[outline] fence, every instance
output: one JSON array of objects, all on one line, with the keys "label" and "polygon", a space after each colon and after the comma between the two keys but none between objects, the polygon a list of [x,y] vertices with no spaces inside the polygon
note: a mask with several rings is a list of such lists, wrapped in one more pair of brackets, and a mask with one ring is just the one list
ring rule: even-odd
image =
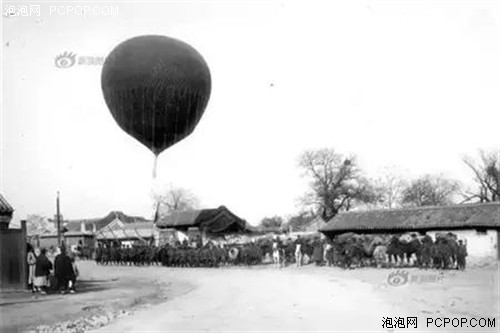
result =
[{"label": "fence", "polygon": [[21,229],[10,229],[0,230],[0,286],[2,289],[9,288],[24,289],[27,284],[27,254],[26,221],[21,221]]}]

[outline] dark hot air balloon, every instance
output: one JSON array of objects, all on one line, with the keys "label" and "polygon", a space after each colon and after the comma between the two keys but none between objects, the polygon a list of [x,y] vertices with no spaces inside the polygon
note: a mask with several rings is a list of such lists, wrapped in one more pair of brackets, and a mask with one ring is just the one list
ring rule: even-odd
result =
[{"label": "dark hot air balloon", "polygon": [[161,36],[140,36],[125,41],[118,45],[107,57],[102,70],[101,81],[104,98],[111,113],[118,125],[126,132],[151,150],[157,156],[163,151],[191,134],[200,120],[208,102],[211,90],[211,78],[209,69],[203,58],[194,48],[183,42],[172,38]]}]

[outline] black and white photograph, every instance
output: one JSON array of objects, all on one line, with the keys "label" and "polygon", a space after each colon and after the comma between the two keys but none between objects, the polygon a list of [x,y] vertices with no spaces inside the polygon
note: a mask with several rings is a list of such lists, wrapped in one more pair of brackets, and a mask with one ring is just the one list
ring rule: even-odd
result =
[{"label": "black and white photograph", "polygon": [[50,333],[117,332],[492,332],[500,332],[500,0],[80,0],[1,0],[0,75],[0,332]]}]

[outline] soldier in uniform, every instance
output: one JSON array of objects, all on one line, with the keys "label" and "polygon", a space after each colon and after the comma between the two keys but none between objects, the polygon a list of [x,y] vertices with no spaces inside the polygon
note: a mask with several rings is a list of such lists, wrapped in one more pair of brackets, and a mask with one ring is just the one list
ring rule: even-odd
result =
[{"label": "soldier in uniform", "polygon": [[295,262],[294,253],[295,249],[295,245],[294,241],[290,238],[287,238],[283,244],[281,246],[280,253],[282,254],[283,260],[282,258],[283,266],[285,266],[287,262],[291,263]]},{"label": "soldier in uniform", "polygon": [[130,245],[123,249],[124,263],[125,265],[129,266],[133,263],[132,262],[131,254],[132,256],[131,249]]},{"label": "soldier in uniform", "polygon": [[281,268],[279,267],[284,266],[284,256],[281,255],[281,246],[279,238],[276,235],[272,243],[272,251],[273,261],[276,268]]},{"label": "soldier in uniform", "polygon": [[147,264],[148,255],[148,251],[146,247],[144,246],[139,246],[140,251],[139,252],[139,265],[141,265],[142,266]]},{"label": "soldier in uniform", "polygon": [[199,252],[201,252],[199,250],[192,247],[188,247],[185,249],[186,253],[186,266],[189,267],[200,267],[200,263],[203,263],[204,258],[200,258]]},{"label": "soldier in uniform", "polygon": [[112,242],[110,249],[110,256],[109,260],[111,264],[116,264],[117,260],[117,249],[115,244],[113,243]]},{"label": "soldier in uniform", "polygon": [[173,267],[177,267],[180,265],[179,252],[180,243],[177,241],[171,249],[171,254],[169,254],[169,256],[171,259],[171,264]]},{"label": "soldier in uniform", "polygon": [[303,242],[299,235],[298,235],[296,240],[295,241],[295,250],[294,255],[295,253],[295,259],[296,267],[298,267],[302,266],[302,250]]},{"label": "soldier in uniform", "polygon": [[95,252],[95,261],[98,265],[102,263],[103,249],[102,244],[100,243],[98,243]]},{"label": "soldier in uniform", "polygon": [[187,259],[187,251],[188,245],[186,240],[184,240],[181,246],[178,250],[179,256],[179,267],[187,267],[188,262]]},{"label": "soldier in uniform", "polygon": [[464,240],[459,240],[458,244],[457,259],[457,269],[461,270],[465,270],[466,266],[466,256],[468,255],[466,245],[463,241]]},{"label": "soldier in uniform", "polygon": [[323,252],[323,256],[326,262],[327,267],[328,266],[332,266],[333,262],[333,245],[330,240],[327,239],[324,245]]},{"label": "soldier in uniform", "polygon": [[432,238],[428,235],[425,235],[422,239],[421,244],[422,242],[420,253],[420,258],[419,263],[420,267],[425,268],[430,268],[431,266],[432,252],[433,242]]},{"label": "soldier in uniform", "polygon": [[109,243],[105,243],[102,249],[102,263],[106,265],[109,263]]},{"label": "soldier in uniform", "polygon": [[139,264],[139,258],[140,252],[138,246],[135,244],[133,244],[130,249],[130,255],[129,253],[130,259],[130,261],[131,265],[136,266],[140,265]]},{"label": "soldier in uniform", "polygon": [[168,246],[167,249],[166,253],[167,255],[167,266],[172,267],[176,266],[175,265],[176,254],[176,250],[175,245],[171,246]]},{"label": "soldier in uniform", "polygon": [[313,253],[312,255],[314,263],[318,266],[322,265],[323,261],[323,252],[324,252],[323,248],[323,244],[319,238],[320,237],[318,237],[314,239],[313,246]]},{"label": "soldier in uniform", "polygon": [[451,251],[449,246],[448,241],[445,236],[441,235],[436,235],[436,240],[434,244],[433,260],[435,268],[442,269],[448,269],[450,264],[451,258]]},{"label": "soldier in uniform", "polygon": [[227,266],[228,262],[228,254],[226,249],[224,245],[225,244],[221,244],[218,253],[219,251],[219,256],[220,264],[224,265],[222,266]]}]

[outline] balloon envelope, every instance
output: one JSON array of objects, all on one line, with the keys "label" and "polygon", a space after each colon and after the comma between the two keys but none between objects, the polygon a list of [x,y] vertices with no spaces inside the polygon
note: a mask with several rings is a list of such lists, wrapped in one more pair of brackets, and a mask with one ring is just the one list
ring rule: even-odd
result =
[{"label": "balloon envelope", "polygon": [[146,146],[156,155],[191,134],[201,118],[209,99],[211,88],[211,78],[209,69],[203,58],[194,48],[183,42],[172,38],[161,36],[140,36],[128,40],[118,45],[106,59],[102,70],[101,83],[105,101],[115,120],[122,129]]}]

